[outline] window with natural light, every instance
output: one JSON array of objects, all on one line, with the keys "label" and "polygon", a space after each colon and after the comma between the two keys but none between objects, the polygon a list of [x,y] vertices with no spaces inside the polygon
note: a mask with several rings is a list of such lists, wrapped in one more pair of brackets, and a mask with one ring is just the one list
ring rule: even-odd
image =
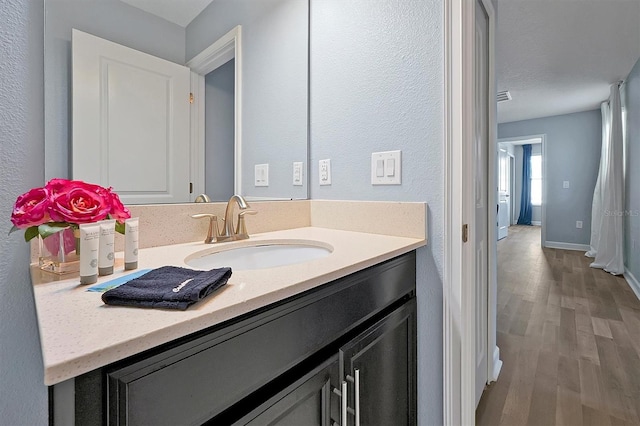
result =
[{"label": "window with natural light", "polygon": [[535,206],[540,206],[542,201],[542,170],[541,155],[540,154],[536,155],[532,155],[530,158],[531,164],[531,204]]}]

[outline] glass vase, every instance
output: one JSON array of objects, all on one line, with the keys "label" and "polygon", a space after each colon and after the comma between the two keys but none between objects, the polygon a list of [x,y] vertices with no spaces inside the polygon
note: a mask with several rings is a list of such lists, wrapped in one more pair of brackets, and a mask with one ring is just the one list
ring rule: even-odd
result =
[{"label": "glass vase", "polygon": [[41,270],[61,275],[75,273],[79,272],[80,263],[79,248],[79,237],[71,227],[51,235],[45,238],[39,237],[39,266]]}]

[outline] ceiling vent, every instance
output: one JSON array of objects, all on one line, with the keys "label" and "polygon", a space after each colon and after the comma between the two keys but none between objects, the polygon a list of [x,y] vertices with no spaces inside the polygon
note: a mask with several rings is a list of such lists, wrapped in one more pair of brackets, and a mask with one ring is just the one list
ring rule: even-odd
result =
[{"label": "ceiling vent", "polygon": [[504,91],[501,91],[497,93],[496,98],[497,102],[503,102],[507,101],[512,100],[512,97],[508,90]]}]

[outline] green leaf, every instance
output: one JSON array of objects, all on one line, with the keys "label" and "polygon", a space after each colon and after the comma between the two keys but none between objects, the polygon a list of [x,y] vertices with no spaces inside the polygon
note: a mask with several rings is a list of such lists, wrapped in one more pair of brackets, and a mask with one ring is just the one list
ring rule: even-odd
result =
[{"label": "green leaf", "polygon": [[13,225],[8,234],[9,235],[14,232],[20,229],[21,228],[16,227],[18,226]]},{"label": "green leaf", "polygon": [[45,238],[56,233],[60,232],[69,227],[69,224],[65,223],[50,222],[42,225],[38,226],[38,231],[41,236]]},{"label": "green leaf", "polygon": [[26,229],[25,230],[24,237],[26,242],[27,242],[36,237],[39,235],[39,231],[37,226],[32,226]]},{"label": "green leaf", "polygon": [[119,223],[121,222],[116,221],[115,228],[115,230],[119,233],[124,235],[125,233],[125,227],[124,223]]}]

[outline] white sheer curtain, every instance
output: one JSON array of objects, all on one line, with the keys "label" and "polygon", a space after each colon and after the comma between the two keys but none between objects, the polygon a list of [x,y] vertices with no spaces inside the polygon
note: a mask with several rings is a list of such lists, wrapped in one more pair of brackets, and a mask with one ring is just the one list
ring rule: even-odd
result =
[{"label": "white sheer curtain", "polygon": [[596,258],[590,266],[594,268],[599,268],[616,275],[624,272],[623,246],[624,242],[623,227],[624,204],[623,195],[624,182],[623,169],[623,151],[622,118],[619,84],[614,84],[611,88],[609,103],[603,103],[601,107],[602,114],[603,136],[600,165],[593,199],[590,249],[585,255]]}]

